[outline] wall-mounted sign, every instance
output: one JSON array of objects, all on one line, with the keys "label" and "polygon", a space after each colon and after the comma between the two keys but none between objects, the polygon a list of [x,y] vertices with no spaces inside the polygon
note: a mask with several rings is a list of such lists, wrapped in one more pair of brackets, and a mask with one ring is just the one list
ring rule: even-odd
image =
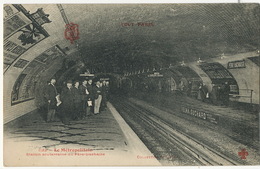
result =
[{"label": "wall-mounted sign", "polygon": [[9,5],[4,5],[4,20],[8,17],[13,15],[13,14],[18,12],[17,9],[16,10],[13,6]]},{"label": "wall-mounted sign", "polygon": [[15,83],[13,88],[11,104],[13,105],[26,101],[33,99],[34,99],[35,95],[35,90],[37,82],[39,82],[39,78],[41,78],[41,74],[53,63],[55,59],[64,55],[65,54],[58,45],[56,45],[46,50],[38,56],[28,64],[29,61],[23,59],[19,59],[14,65],[16,67],[22,68],[26,66],[26,68],[22,71],[21,75]]},{"label": "wall-mounted sign", "polygon": [[149,74],[148,77],[163,77],[163,75],[158,72],[154,72],[153,74]]},{"label": "wall-mounted sign", "polygon": [[31,25],[28,25],[26,26],[15,33],[4,41],[4,58],[7,58],[4,60],[10,60],[7,62],[4,61],[5,64],[9,64],[10,65],[20,56],[30,48],[42,40],[45,39],[45,36],[39,33],[35,33],[34,31],[38,31],[36,28]]},{"label": "wall-mounted sign", "polygon": [[18,31],[20,29],[31,23],[31,21],[21,12],[19,12],[15,14],[11,17],[7,18],[4,22],[4,38],[7,38]]},{"label": "wall-mounted sign", "polygon": [[227,67],[229,69],[243,68],[247,67],[245,65],[245,60],[240,60],[236,61],[228,62]]},{"label": "wall-mounted sign", "polygon": [[93,77],[94,75],[95,74],[85,73],[84,74],[80,74],[80,76],[87,77]]},{"label": "wall-mounted sign", "polygon": [[110,78],[100,78],[100,81],[109,81]]},{"label": "wall-mounted sign", "polygon": [[24,68],[27,64],[28,63],[30,62],[28,61],[23,59],[19,59],[14,65],[14,67],[20,68]]},{"label": "wall-mounted sign", "polygon": [[53,62],[53,60],[60,56],[64,56],[65,54],[63,50],[57,45],[54,46],[46,50],[38,56],[35,59],[35,61],[45,64],[51,64],[49,63]]},{"label": "wall-mounted sign", "polygon": [[[16,4],[14,5],[5,5],[4,8],[5,12],[4,13],[4,48],[4,64],[6,68],[5,71],[6,71],[8,67],[14,63],[19,57],[33,46],[38,43],[42,40],[49,36],[47,32],[37,23],[30,13],[21,5]],[[51,22],[45,18],[49,16],[41,10],[36,11],[33,16],[37,16],[46,20],[45,24]]]},{"label": "wall-mounted sign", "polygon": [[20,99],[21,97],[21,95],[19,95],[22,83],[23,83],[23,81],[27,74],[20,74],[20,75],[17,79],[13,87],[13,90],[11,96],[12,103]]}]

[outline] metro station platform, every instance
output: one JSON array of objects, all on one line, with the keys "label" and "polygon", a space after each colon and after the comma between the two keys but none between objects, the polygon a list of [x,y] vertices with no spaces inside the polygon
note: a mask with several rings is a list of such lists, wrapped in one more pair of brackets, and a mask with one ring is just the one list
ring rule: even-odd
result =
[{"label": "metro station platform", "polygon": [[97,115],[91,115],[88,119],[77,121],[71,121],[71,125],[65,125],[59,121],[50,123],[46,123],[39,114],[38,112],[33,112],[6,124],[4,127],[4,146],[5,157],[4,162],[6,166],[106,166],[123,166],[127,165],[136,166],[142,166],[161,165],[119,114],[113,106],[109,102],[107,110]]}]

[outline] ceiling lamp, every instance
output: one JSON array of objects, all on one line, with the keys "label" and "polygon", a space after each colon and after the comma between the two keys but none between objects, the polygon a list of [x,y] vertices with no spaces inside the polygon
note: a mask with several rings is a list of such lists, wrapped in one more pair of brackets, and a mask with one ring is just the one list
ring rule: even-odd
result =
[{"label": "ceiling lamp", "polygon": [[223,52],[220,57],[220,59],[225,59],[226,57]]},{"label": "ceiling lamp", "polygon": [[181,63],[180,61],[181,66],[186,66],[185,61],[184,63],[184,59]]},{"label": "ceiling lamp", "polygon": [[204,61],[200,59],[200,56],[199,59],[198,58],[197,63],[200,63],[204,62]]},{"label": "ceiling lamp", "polygon": [[183,59],[180,63],[181,66],[186,66],[185,62],[184,61],[184,56]]}]

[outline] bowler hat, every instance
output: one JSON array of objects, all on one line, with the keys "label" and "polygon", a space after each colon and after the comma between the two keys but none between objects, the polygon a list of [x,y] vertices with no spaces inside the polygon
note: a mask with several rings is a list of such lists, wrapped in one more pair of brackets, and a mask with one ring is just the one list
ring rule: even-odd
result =
[{"label": "bowler hat", "polygon": [[71,83],[72,85],[72,80],[68,80],[67,83]]}]

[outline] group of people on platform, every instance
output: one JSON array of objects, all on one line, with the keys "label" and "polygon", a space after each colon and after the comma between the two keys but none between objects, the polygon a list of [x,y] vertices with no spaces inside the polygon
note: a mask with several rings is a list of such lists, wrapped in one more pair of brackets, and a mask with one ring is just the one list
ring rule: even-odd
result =
[{"label": "group of people on platform", "polygon": [[57,111],[59,112],[59,116],[63,124],[69,124],[71,120],[80,120],[85,119],[89,116],[98,114],[106,109],[106,103],[108,99],[109,91],[109,81],[97,81],[93,84],[93,79],[83,80],[81,84],[80,81],[74,81],[74,83],[70,80],[66,81],[66,86],[62,89],[60,94],[59,94],[55,85],[57,79],[53,78],[46,87],[44,92],[44,96],[46,100],[47,104],[47,122],[55,121],[55,116]]},{"label": "group of people on platform", "polygon": [[228,106],[229,102],[230,86],[228,82],[226,82],[222,84],[212,84],[212,89],[213,90],[209,91],[207,86],[203,83],[199,83],[198,89],[196,85],[196,91],[193,91],[193,83],[192,81],[188,81],[184,78],[183,77],[180,81],[179,85],[180,90],[182,93],[183,94],[197,99],[204,102],[208,102],[213,104],[216,105],[224,105]]},{"label": "group of people on platform", "polygon": [[227,106],[229,105],[229,101],[230,87],[228,83],[229,82],[225,82],[225,83],[220,85],[214,84],[212,84],[212,88],[211,92],[209,92],[207,86],[203,83],[200,84],[198,94],[197,99],[202,101],[204,102],[208,101],[215,105],[223,105]]}]

